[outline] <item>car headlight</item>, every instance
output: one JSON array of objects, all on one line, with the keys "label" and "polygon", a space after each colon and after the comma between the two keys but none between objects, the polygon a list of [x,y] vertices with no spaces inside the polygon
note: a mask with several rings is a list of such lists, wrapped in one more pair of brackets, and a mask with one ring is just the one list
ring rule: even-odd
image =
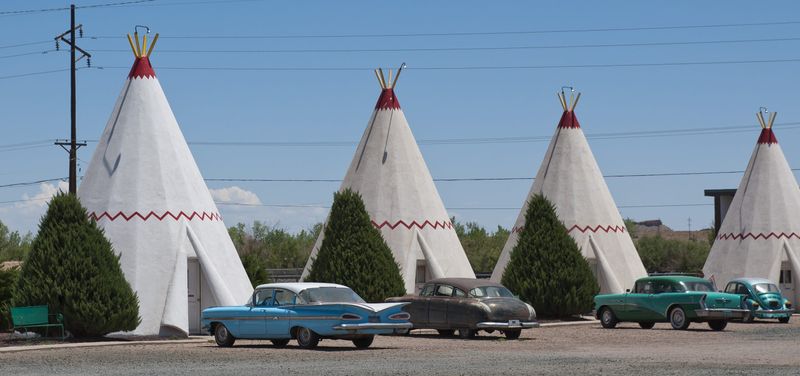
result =
[{"label": "car headlight", "polygon": [[536,319],[537,316],[534,307],[533,307],[529,304],[525,303],[529,311],[529,314],[532,319]]},{"label": "car headlight", "polygon": [[785,303],[786,308],[791,308],[792,306],[791,302],[787,300]]}]

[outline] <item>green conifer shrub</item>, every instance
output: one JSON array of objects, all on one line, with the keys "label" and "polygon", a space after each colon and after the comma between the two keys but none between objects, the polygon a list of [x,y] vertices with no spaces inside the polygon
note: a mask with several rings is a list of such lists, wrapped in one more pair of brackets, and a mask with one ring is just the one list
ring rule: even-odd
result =
[{"label": "green conifer shrub", "polygon": [[104,233],[93,220],[89,220],[87,213],[75,195],[59,193],[50,201],[48,209],[41,221],[38,234],[33,242],[31,251],[22,268],[14,295],[14,306],[48,305],[50,313],[61,313],[64,317],[65,328],[75,337],[95,337],[118,331],[131,331],[140,324],[138,298],[124,277],[118,256],[113,252],[111,244],[105,237]]},{"label": "green conifer shrub", "polygon": [[0,270],[0,331],[4,331],[11,328],[10,313],[10,309],[13,297],[13,293],[19,273],[19,269],[15,267],[4,270]]},{"label": "green conifer shrub", "polygon": [[510,259],[502,278],[502,283],[522,299],[533,305],[539,316],[561,318],[590,311],[593,307],[593,298],[599,291],[599,287],[585,258],[561,221],[557,218],[554,206],[542,195],[538,194],[531,198],[525,216],[525,225],[519,235],[519,240],[511,252]]},{"label": "green conifer shrub", "polygon": [[368,302],[381,302],[392,296],[399,296],[405,294],[404,283],[397,264],[390,249],[382,237],[380,231],[373,226],[360,195],[348,188],[335,194],[330,216],[324,230],[324,238],[305,281],[325,282],[342,284],[350,287]]}]

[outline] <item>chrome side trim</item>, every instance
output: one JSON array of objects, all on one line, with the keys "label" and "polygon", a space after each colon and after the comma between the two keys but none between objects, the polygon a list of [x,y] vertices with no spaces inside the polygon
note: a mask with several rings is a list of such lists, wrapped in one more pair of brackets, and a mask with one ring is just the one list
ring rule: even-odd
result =
[{"label": "chrome side trim", "polygon": [[225,317],[209,318],[205,318],[202,320],[213,321],[242,321],[275,320],[304,320],[308,321],[319,320],[341,320],[341,316],[281,316],[265,315],[263,316],[241,317]]},{"label": "chrome side trim", "polygon": [[698,318],[703,318],[722,319],[743,318],[751,310],[741,309],[715,308],[708,308],[704,309],[698,309],[694,311]]},{"label": "chrome side trim", "polygon": [[340,330],[354,330],[377,329],[411,329],[414,325],[410,323],[359,323],[357,324],[342,324],[334,326],[333,329]]},{"label": "chrome side trim", "polygon": [[476,324],[477,328],[482,329],[523,329],[536,328],[541,325],[536,321],[524,322],[521,321],[516,323],[510,322],[480,322]]}]

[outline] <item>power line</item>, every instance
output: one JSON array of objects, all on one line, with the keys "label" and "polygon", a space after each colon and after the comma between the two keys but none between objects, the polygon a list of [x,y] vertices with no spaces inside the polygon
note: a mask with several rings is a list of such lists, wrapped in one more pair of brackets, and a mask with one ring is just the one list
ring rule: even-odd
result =
[{"label": "power line", "polygon": [[51,44],[54,42],[51,40],[48,40],[44,41],[28,42],[10,45],[6,45],[0,46],[0,49],[16,48],[19,47],[35,45],[47,44]]},{"label": "power line", "polygon": [[[800,37],[786,37],[784,38],[746,39],[728,40],[690,41],[666,42],[617,43],[607,44],[588,44],[554,45],[475,47],[442,47],[420,48],[369,48],[347,49],[282,49],[238,50],[234,49],[224,50],[195,49],[172,50],[159,50],[159,53],[187,53],[210,54],[273,53],[368,53],[391,52],[435,52],[480,51],[524,50],[545,49],[597,48],[635,47],[664,46],[698,45],[756,43],[787,41],[800,41]],[[131,50],[119,49],[93,49],[97,52],[128,53]]]},{"label": "power line", "polygon": [[[69,10],[71,7],[59,7],[55,8],[44,8],[32,9],[9,11],[0,11],[0,16],[6,16],[21,15],[41,13],[64,11]],[[93,5],[76,6],[76,8],[87,9],[95,8],[112,7],[127,5],[131,5],[157,1],[155,0],[132,0],[128,1],[125,1],[110,3],[93,4]]]},{"label": "power line", "polygon": [[33,55],[42,55],[47,54],[51,52],[54,52],[58,51],[54,49],[50,49],[48,50],[44,50],[28,52],[9,55],[0,55],[0,59],[17,57]]},{"label": "power line", "polygon": [[57,178],[37,180],[36,181],[22,182],[6,184],[0,185],[0,188],[14,187],[23,186],[38,185],[36,184],[58,181],[64,181],[69,178],[65,177],[61,177],[63,178]]},{"label": "power line", "polygon": [[[321,209],[330,209],[330,204],[259,204],[247,203],[225,202],[214,202],[220,206],[233,206],[256,207],[298,208]],[[684,204],[669,204],[619,205],[618,208],[658,208],[714,206],[713,204],[707,203],[686,203]],[[465,210],[488,211],[513,210],[518,211],[522,208],[517,206],[509,207],[467,207],[446,207],[446,210]]]},{"label": "power line", "polygon": [[[414,37],[438,37],[520,35],[564,33],[622,32],[629,31],[642,31],[665,30],[723,28],[738,27],[747,27],[793,25],[800,24],[800,21],[791,20],[789,21],[715,24],[695,25],[680,25],[637,27],[582,28],[576,29],[514,30],[478,32],[455,32],[421,33],[375,34],[317,34],[295,35],[193,35],[164,36],[160,38],[186,39],[295,39],[340,38],[391,38]],[[93,39],[101,39],[122,38],[122,36],[92,36]]]},{"label": "power line", "polygon": [[[586,139],[618,139],[656,137],[685,136],[694,135],[736,133],[750,132],[756,129],[754,124],[725,126],[699,128],[664,129],[660,130],[597,133],[585,133]],[[358,141],[188,141],[188,145],[199,146],[224,146],[281,147],[347,147],[357,145]],[[421,139],[416,142],[420,145],[450,145],[473,144],[496,144],[542,142],[549,141],[552,136],[524,136],[490,137],[456,138]],[[783,129],[793,129],[800,128],[800,122],[785,122],[776,124]],[[95,139],[85,141],[92,144],[99,141]]]},{"label": "power line", "polygon": [[[728,65],[753,64],[793,63],[800,62],[800,58],[784,58],[786,59],[736,60],[678,62],[632,63],[597,64],[551,65],[517,65],[495,66],[423,66],[409,67],[410,69],[422,71],[458,71],[481,70],[485,71],[492,70],[527,70],[550,69],[613,68],[654,67],[677,66]],[[247,72],[261,71],[296,72],[322,71],[326,72],[337,71],[372,71],[375,67],[247,67],[199,66],[194,67],[178,66],[158,67],[159,70],[193,71],[214,71]],[[101,66],[92,68],[101,69],[131,69],[126,66]]]},{"label": "power line", "polygon": [[33,76],[49,74],[55,73],[64,72],[69,70],[69,68],[62,68],[64,69],[59,69],[44,71],[32,72],[12,75],[6,76],[0,76],[0,80],[10,79],[17,78]]},{"label": "power line", "polygon": [[[613,174],[603,175],[604,178],[634,178],[657,177],[684,176],[719,175],[728,174],[740,174],[745,172],[742,170],[730,170],[726,171],[705,171],[693,172],[689,171],[677,172],[653,173],[643,173]],[[206,178],[205,181],[210,182],[287,182],[296,183],[300,182],[325,183],[339,183],[343,179],[288,178]],[[515,176],[509,177],[473,177],[451,178],[432,178],[436,182],[468,182],[491,181],[532,181],[535,177]],[[798,171],[799,169],[792,169],[792,171]]]}]

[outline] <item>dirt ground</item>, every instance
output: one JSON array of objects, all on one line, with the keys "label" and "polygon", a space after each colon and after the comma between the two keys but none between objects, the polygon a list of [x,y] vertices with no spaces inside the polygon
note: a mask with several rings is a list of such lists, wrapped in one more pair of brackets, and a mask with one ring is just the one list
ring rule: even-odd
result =
[{"label": "dirt ground", "polygon": [[657,324],[653,330],[642,330],[635,324],[622,324],[613,330],[603,329],[597,324],[542,328],[525,331],[519,340],[508,341],[497,334],[482,334],[473,341],[439,337],[432,331],[416,332],[410,336],[378,337],[370,349],[357,351],[348,341],[323,340],[318,350],[300,350],[293,341],[286,349],[276,349],[267,341],[237,341],[233,348],[219,348],[211,342],[180,345],[146,345],[30,351],[0,355],[0,374],[17,376],[49,374],[70,375],[259,375],[271,374],[292,375],[350,375],[354,374],[389,375],[557,374],[562,375],[611,374],[634,375],[650,374],[667,375],[689,374],[708,375],[800,375],[800,317],[795,316],[790,324],[763,321],[752,324],[730,324],[724,332],[711,332],[705,324],[693,324],[688,331],[674,331],[666,324]]}]

